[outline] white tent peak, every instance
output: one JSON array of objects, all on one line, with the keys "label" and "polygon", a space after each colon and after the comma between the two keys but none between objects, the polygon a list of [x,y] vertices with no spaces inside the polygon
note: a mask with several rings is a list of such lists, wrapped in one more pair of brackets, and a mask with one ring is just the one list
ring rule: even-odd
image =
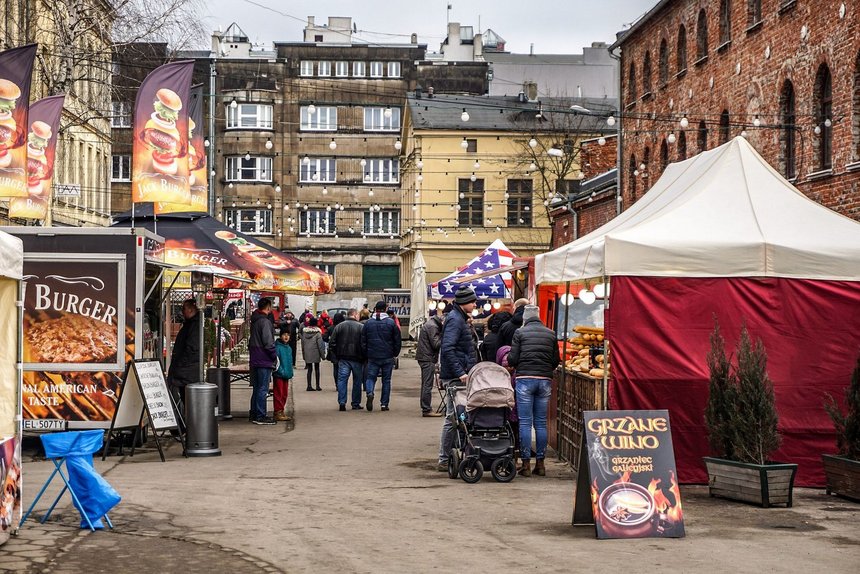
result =
[{"label": "white tent peak", "polygon": [[737,137],[728,143],[684,161],[669,165],[654,186],[630,208],[602,227],[574,242],[537,257],[536,271],[538,283],[554,283],[605,276],[734,277],[780,277],[860,281],[860,223],[838,214],[809,199],[776,172],[743,137]]}]

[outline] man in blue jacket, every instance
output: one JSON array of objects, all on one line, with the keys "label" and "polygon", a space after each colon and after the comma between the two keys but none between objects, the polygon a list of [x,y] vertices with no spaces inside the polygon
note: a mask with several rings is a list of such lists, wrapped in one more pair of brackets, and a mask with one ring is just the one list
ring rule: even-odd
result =
[{"label": "man in blue jacket", "polygon": [[389,411],[389,406],[391,383],[391,377],[394,366],[394,359],[399,355],[402,344],[401,334],[394,322],[386,313],[387,305],[384,301],[378,301],[375,306],[373,314],[363,327],[361,338],[361,345],[362,351],[368,362],[365,389],[367,396],[366,407],[368,411],[373,411],[374,390],[376,378],[381,374],[382,382],[381,411]]},{"label": "man in blue jacket", "polygon": [[[465,385],[468,379],[468,372],[478,362],[476,347],[468,321],[476,305],[477,297],[471,288],[464,286],[456,291],[454,303],[444,322],[440,355],[440,377],[442,385],[446,387],[450,384]],[[446,416],[443,423],[438,464],[438,471],[446,472],[454,437],[453,432],[454,406],[450,396],[446,395]]]},{"label": "man in blue jacket", "polygon": [[250,404],[250,418],[254,424],[265,425],[273,425],[277,422],[272,418],[267,416],[266,400],[270,381],[277,357],[275,346],[273,321],[269,318],[272,311],[272,303],[270,299],[264,297],[259,300],[256,311],[251,315],[251,325],[249,343],[249,356],[250,376],[253,389]]}]

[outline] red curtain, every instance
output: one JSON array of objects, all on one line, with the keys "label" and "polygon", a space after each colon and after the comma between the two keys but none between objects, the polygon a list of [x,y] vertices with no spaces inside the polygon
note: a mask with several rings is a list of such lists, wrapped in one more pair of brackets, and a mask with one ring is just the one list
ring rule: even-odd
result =
[{"label": "red curtain", "polygon": [[799,464],[796,484],[803,486],[824,486],[821,453],[835,453],[835,432],[823,406],[827,393],[844,403],[844,393],[860,350],[860,283],[788,279],[612,277],[609,326],[611,332],[612,376],[609,392],[611,409],[669,409],[680,481],[704,483],[708,479],[700,457],[710,455],[704,419],[708,385],[707,354],[715,316],[719,321],[729,354],[734,352],[743,323],[754,339],[761,338],[768,354],[768,371],[774,385],[783,445],[773,456],[774,460]]}]

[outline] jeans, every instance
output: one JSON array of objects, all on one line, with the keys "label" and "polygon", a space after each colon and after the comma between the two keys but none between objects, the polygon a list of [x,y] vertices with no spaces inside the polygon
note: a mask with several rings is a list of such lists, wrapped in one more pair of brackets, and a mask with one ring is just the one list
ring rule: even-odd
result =
[{"label": "jeans", "polygon": [[338,403],[345,406],[347,398],[347,390],[350,374],[352,374],[352,381],[353,379],[351,402],[352,406],[356,407],[360,406],[362,389],[363,363],[357,361],[342,359],[338,360],[338,370],[337,383]]},{"label": "jeans", "polygon": [[420,407],[423,413],[431,413],[431,401],[433,385],[435,380],[435,364],[427,362],[419,362],[421,373]]},{"label": "jeans", "polygon": [[520,450],[520,459],[529,460],[532,454],[532,425],[535,430],[536,447],[535,458],[544,460],[547,441],[547,413],[548,405],[551,394],[551,381],[547,379],[524,377],[516,377],[516,399],[519,422]]},{"label": "jeans", "polygon": [[269,383],[273,370],[272,368],[252,367],[250,370],[250,376],[252,387],[252,391],[250,405],[250,411],[251,417],[255,420],[263,418],[267,416],[267,410],[266,401],[269,388]]},{"label": "jeans", "polygon": [[[453,401],[450,395],[446,391],[445,398],[445,415],[443,422],[440,440],[439,462],[445,464],[450,457],[450,452],[453,446],[456,431],[454,423],[455,409]],[[451,384],[462,384],[459,379],[455,379],[442,382],[444,388]]]},{"label": "jeans", "polygon": [[367,375],[365,383],[365,390],[368,395],[374,394],[374,389],[377,376],[381,375],[382,381],[382,395],[380,401],[381,406],[388,406],[390,397],[391,385],[391,380],[394,363],[394,359],[388,359],[379,361],[371,360],[368,361],[367,370]]}]

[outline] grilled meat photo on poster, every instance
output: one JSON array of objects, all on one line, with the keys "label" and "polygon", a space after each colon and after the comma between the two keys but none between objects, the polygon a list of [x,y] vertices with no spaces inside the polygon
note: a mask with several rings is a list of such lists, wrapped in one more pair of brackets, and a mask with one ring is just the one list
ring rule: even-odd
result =
[{"label": "grilled meat photo on poster", "polygon": [[40,371],[24,373],[23,413],[25,419],[58,419],[74,422],[109,422],[113,416],[121,386],[121,379],[116,372],[67,372],[55,373]]}]

